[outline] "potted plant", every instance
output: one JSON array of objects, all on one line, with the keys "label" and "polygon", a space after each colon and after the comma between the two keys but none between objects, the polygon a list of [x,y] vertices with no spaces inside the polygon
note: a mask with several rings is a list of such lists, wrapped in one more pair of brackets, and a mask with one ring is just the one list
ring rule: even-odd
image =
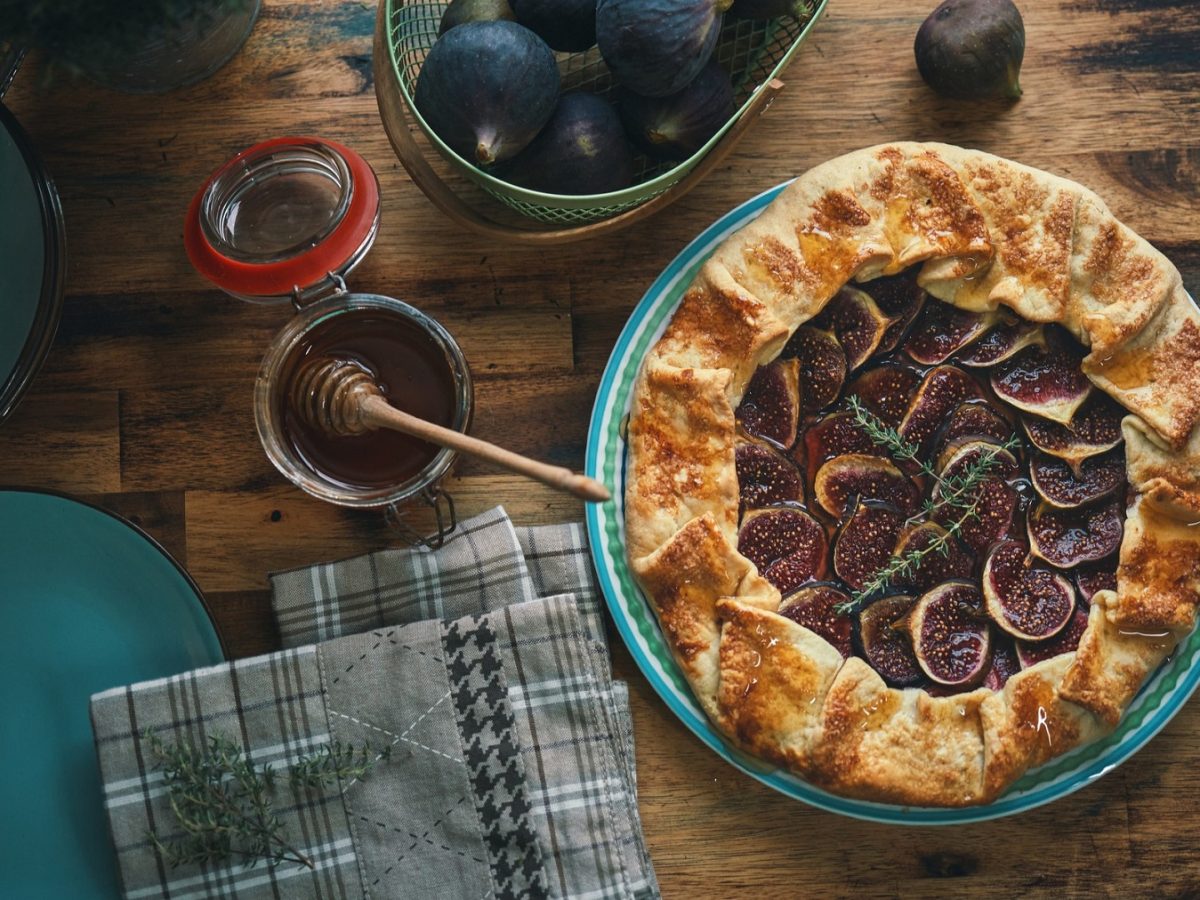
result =
[{"label": "potted plant", "polygon": [[161,92],[197,82],[216,71],[235,54],[248,37],[259,12],[262,0],[0,0],[0,37],[18,46],[41,48],[54,65],[77,71],[107,86],[123,91],[143,93]]}]

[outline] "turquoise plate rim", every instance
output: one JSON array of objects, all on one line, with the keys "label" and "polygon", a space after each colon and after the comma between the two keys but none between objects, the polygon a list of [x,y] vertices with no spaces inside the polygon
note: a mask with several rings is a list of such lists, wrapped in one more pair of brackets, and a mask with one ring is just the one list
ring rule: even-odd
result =
[{"label": "turquoise plate rim", "polygon": [[586,505],[586,520],[590,549],[605,600],[619,632],[640,670],[670,710],[706,745],[735,768],[785,795],[826,811],[873,822],[907,825],[951,825],[985,821],[1025,812],[1071,794],[1102,777],[1144,746],[1170,721],[1200,684],[1200,666],[1193,665],[1200,650],[1200,629],[1194,629],[1141,688],[1113,733],[1033,769],[997,799],[986,805],[951,809],[892,805],[845,798],[820,789],[794,775],[744,753],[719,734],[697,706],[682,675],[663,642],[659,626],[629,572],[624,553],[624,441],[621,433],[628,408],[630,388],[648,346],[661,332],[689,282],[720,241],[756,217],[790,181],[764,191],[725,214],[696,237],[667,266],[636,305],[618,339],[601,378],[588,430],[585,471],[614,491],[612,502]]}]

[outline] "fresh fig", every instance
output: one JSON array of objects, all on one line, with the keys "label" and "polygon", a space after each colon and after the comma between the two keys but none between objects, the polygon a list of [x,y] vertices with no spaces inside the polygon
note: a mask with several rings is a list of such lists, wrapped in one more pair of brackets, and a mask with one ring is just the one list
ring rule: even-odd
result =
[{"label": "fresh fig", "polygon": [[799,19],[806,18],[811,14],[811,7],[808,0],[735,0],[730,10],[730,14],[739,18],[757,20],[767,20],[787,16]]},{"label": "fresh fig", "polygon": [[889,684],[896,687],[912,687],[924,680],[924,676],[913,652],[911,641],[904,629],[896,626],[906,617],[915,600],[909,595],[893,595],[876,601],[860,611],[858,633],[863,656],[876,672]]},{"label": "fresh fig", "polygon": [[782,615],[809,629],[826,640],[845,657],[849,657],[853,652],[852,642],[853,622],[849,614],[839,612],[837,607],[850,602],[849,596],[836,585],[828,583],[814,583],[802,587],[784,597],[778,611]]},{"label": "fresh fig", "polygon": [[560,79],[553,53],[533,32],[512,21],[475,21],[452,28],[434,43],[421,69],[414,97],[415,106],[427,124],[448,146],[465,159],[486,166],[513,157],[531,143],[551,117],[558,101]]},{"label": "fresh fig", "polygon": [[1025,30],[1020,12],[1010,0],[944,0],[928,17],[917,32],[914,48],[917,65],[923,80],[940,95],[955,99],[978,100],[993,98],[1020,98],[1019,75],[1025,48]]},{"label": "fresh fig", "polygon": [[1015,638],[1030,641],[1045,640],[1059,633],[1067,624],[1075,607],[1075,594],[1073,586],[1065,577],[1045,569],[1027,566],[1027,549],[1017,541],[1007,540],[996,544],[990,552],[984,565],[982,584],[988,612],[995,624]]},{"label": "fresh fig", "polygon": [[859,286],[874,299],[878,307],[890,320],[877,351],[885,354],[895,349],[906,335],[910,327],[922,310],[927,300],[927,293],[918,286],[916,279],[917,268],[911,267],[898,275],[879,277]]},{"label": "fresh fig", "polygon": [[1078,596],[1083,605],[1090,607],[1094,597],[1100,590],[1117,591],[1116,561],[1107,565],[1087,566],[1078,567],[1074,573]]},{"label": "fresh fig", "polygon": [[839,578],[856,590],[861,591],[870,579],[886,565],[891,557],[900,531],[905,522],[906,514],[892,505],[878,501],[860,500],[840,527],[834,544],[833,568]]},{"label": "fresh fig", "polygon": [[566,52],[585,51],[596,44],[596,0],[510,0],[517,21],[537,34],[554,50]]},{"label": "fresh fig", "polygon": [[787,592],[805,583],[825,576],[828,553],[827,538],[823,527],[809,514],[795,507],[776,507],[747,513],[738,534],[738,551],[755,564],[762,575],[782,592]]},{"label": "fresh fig", "polygon": [[918,507],[919,499],[916,487],[890,460],[863,454],[845,454],[827,461],[818,469],[814,483],[814,495],[817,501],[831,516],[840,517],[848,510],[851,500],[856,496],[863,500],[878,500],[893,504],[907,514],[911,514]]},{"label": "fresh fig", "polygon": [[848,367],[851,371],[860,367],[876,352],[889,322],[888,318],[879,308],[869,293],[851,286],[845,286],[833,297],[812,321],[812,325],[835,333],[845,353]]},{"label": "fresh fig", "polygon": [[898,429],[902,437],[915,444],[923,450],[928,451],[934,435],[949,414],[963,402],[983,398],[983,392],[979,384],[962,370],[950,365],[942,365],[930,369],[923,378]]},{"label": "fresh fig", "polygon": [[696,77],[711,57],[715,48],[724,12],[733,0],[598,0],[596,11],[597,40],[601,55],[618,83],[638,94],[649,97],[663,97],[678,93]]},{"label": "fresh fig", "polygon": [[799,360],[799,372],[801,411],[806,414],[816,412],[835,402],[844,385],[847,369],[846,357],[834,333],[809,326],[803,326],[794,333],[781,353],[781,358],[794,358]]},{"label": "fresh fig", "polygon": [[1092,391],[1091,383],[1081,371],[1078,357],[1062,349],[1030,346],[992,371],[990,377],[991,386],[999,397],[1018,409],[1061,424],[1067,424]]},{"label": "fresh fig", "polygon": [[477,21],[515,20],[515,15],[507,0],[452,0],[445,10],[440,21],[438,34],[441,35],[459,25]]},{"label": "fresh fig", "polygon": [[633,154],[615,111],[610,104],[596,95],[583,92],[571,92],[563,95],[545,127],[528,147],[503,166],[498,174],[511,183],[546,193],[574,195],[602,194],[621,189],[632,183],[635,169]]},{"label": "fresh fig", "polygon": [[950,581],[936,587],[922,595],[913,606],[906,622],[916,658],[925,675],[938,684],[951,687],[965,687],[977,684],[984,678],[990,662],[991,632],[983,607],[983,599],[977,587],[965,581]]},{"label": "fresh fig", "polygon": [[913,325],[903,346],[907,355],[920,365],[935,365],[943,362],[984,335],[994,320],[994,314],[968,311],[940,301],[933,300],[926,303],[920,315]]},{"label": "fresh fig", "polygon": [[700,150],[732,117],[736,110],[734,91],[730,77],[714,59],[709,61],[696,77],[678,93],[665,97],[645,97],[621,87],[617,93],[617,106],[626,131],[635,144],[651,156],[661,159],[676,160],[687,159]]},{"label": "fresh fig", "polygon": [[735,412],[736,418],[745,432],[755,437],[762,438],[783,449],[790,448],[796,441],[799,410],[799,363],[794,359],[778,359],[768,365],[759,367],[751,378],[741,402]]},{"label": "fresh fig", "polygon": [[942,550],[925,553],[916,567],[895,579],[895,583],[914,588],[917,592],[923,592],[945,581],[969,577],[974,567],[974,560],[957,539],[946,537],[946,529],[935,522],[927,521],[906,528],[900,535],[894,551],[894,556],[903,557],[910,553],[924,550],[936,540],[942,542]]},{"label": "fresh fig", "polygon": [[1060,508],[1071,508],[1092,502],[1114,493],[1126,483],[1126,468],[1123,452],[1117,451],[1106,455],[1085,459],[1079,464],[1078,473],[1073,472],[1066,462],[1058,458],[1041,455],[1034,456],[1030,463],[1030,474],[1031,482],[1037,492],[1047,503]]},{"label": "fresh fig", "polygon": [[994,691],[1002,690],[1008,679],[1021,670],[1021,665],[1013,641],[1002,635],[998,635],[993,638],[992,659],[982,685]]},{"label": "fresh fig", "polygon": [[1040,324],[1022,320],[1010,323],[1002,323],[993,327],[967,348],[957,355],[957,359],[961,364],[972,367],[985,367],[1004,362],[1026,347],[1044,342],[1044,335]]},{"label": "fresh fig", "polygon": [[1058,509],[1044,502],[1039,504],[1026,520],[1031,553],[1059,568],[1072,568],[1081,564],[1101,560],[1116,552],[1119,547],[1123,533],[1122,506],[1116,499],[1088,509]]},{"label": "fresh fig", "polygon": [[1103,392],[1093,392],[1092,398],[1082,406],[1069,423],[1063,425],[1032,417],[1023,418],[1023,425],[1031,443],[1041,451],[1064,460],[1073,471],[1078,472],[1083,460],[1112,450],[1124,441],[1120,423],[1126,412]]},{"label": "fresh fig", "polygon": [[1020,641],[1016,642],[1016,653],[1022,668],[1029,668],[1038,663],[1065,653],[1075,652],[1088,625],[1088,612],[1077,608],[1073,613],[1066,627],[1056,636],[1048,640],[1034,643]]},{"label": "fresh fig", "polygon": [[919,374],[910,367],[897,365],[881,365],[861,373],[848,387],[846,393],[858,397],[863,406],[891,427],[898,427],[906,412],[913,393],[920,379]]},{"label": "fresh fig", "polygon": [[958,405],[950,415],[935,437],[934,446],[940,454],[948,444],[972,438],[990,438],[1002,443],[1012,437],[1013,426],[984,402],[972,401]]},{"label": "fresh fig", "polygon": [[803,482],[800,472],[789,459],[770,447],[752,443],[739,443],[735,451],[735,464],[739,485],[741,503],[744,509],[753,509],[780,503],[799,501],[803,499]]}]

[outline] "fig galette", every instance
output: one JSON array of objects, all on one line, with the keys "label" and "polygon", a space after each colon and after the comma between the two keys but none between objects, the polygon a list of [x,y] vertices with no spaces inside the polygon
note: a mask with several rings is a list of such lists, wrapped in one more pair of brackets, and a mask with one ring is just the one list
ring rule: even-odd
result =
[{"label": "fig galette", "polygon": [[1200,595],[1200,314],[1170,262],[1117,220],[1098,197],[1072,182],[986,154],[944,145],[899,143],[859,151],[812,169],[783,191],[761,216],[725,241],[705,264],[638,374],[628,429],[626,532],[630,564],[697,699],[716,725],[740,746],[839,794],[915,806],[987,803],[1029,768],[1110,730],[1144,680],[1193,626]]}]

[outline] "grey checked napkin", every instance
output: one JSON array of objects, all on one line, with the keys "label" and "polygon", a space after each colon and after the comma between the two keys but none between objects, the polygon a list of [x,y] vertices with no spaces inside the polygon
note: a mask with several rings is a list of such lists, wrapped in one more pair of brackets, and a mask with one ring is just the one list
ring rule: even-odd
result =
[{"label": "grey checked napkin", "polygon": [[[441,550],[392,549],[272,576],[273,604],[286,650],[93,696],[92,713],[107,810],[126,898],[276,897],[653,898],[659,894],[638,817],[631,724],[626,689],[611,678],[601,611],[581,525],[516,528],[500,508],[463,523]],[[171,741],[203,742],[214,733],[240,740],[254,761],[284,766],[330,740],[391,747],[391,755],[362,780],[320,795],[277,788],[275,806],[289,836],[317,867],[224,864],[167,869],[146,840],[149,829],[170,836],[173,823],[160,773],[148,766],[141,736],[148,728]]]}]

